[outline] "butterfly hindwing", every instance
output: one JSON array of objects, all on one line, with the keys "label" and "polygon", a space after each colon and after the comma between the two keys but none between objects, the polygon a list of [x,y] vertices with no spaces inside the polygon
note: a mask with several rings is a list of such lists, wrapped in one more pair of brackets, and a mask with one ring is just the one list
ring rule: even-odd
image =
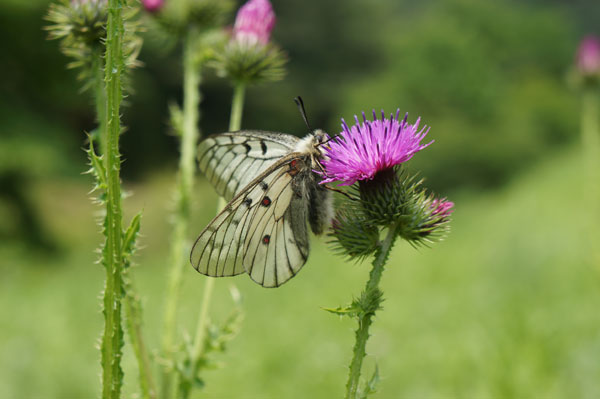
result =
[{"label": "butterfly hindwing", "polygon": [[284,283],[296,274],[306,261],[309,249],[308,233],[306,225],[307,213],[306,188],[307,181],[306,177],[311,173],[306,158],[294,158],[289,161],[270,179],[264,195],[261,200],[260,207],[251,217],[245,238],[243,266],[254,281],[266,287],[276,287]]},{"label": "butterfly hindwing", "polygon": [[193,265],[200,273],[212,276],[229,276],[247,272],[254,281],[266,287],[277,287],[293,277],[304,264],[308,255],[307,204],[306,178],[311,172],[308,159],[297,153],[292,153],[282,158],[253,180],[236,195],[225,208],[205,229],[198,238],[192,250],[191,259]]},{"label": "butterfly hindwing", "polygon": [[225,133],[208,137],[199,144],[198,157],[200,170],[204,173],[220,195],[229,200],[257,176],[284,156],[291,153],[299,139],[290,135],[259,131],[242,131],[231,133]]}]

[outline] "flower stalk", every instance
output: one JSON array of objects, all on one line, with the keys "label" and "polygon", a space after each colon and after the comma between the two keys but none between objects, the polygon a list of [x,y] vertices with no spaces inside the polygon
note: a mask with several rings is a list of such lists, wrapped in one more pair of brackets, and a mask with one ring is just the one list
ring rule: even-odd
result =
[{"label": "flower stalk", "polygon": [[378,246],[375,259],[374,259],[371,272],[363,294],[363,298],[367,298],[365,302],[371,304],[370,309],[365,309],[358,314],[358,327],[355,333],[355,344],[353,350],[353,354],[349,369],[349,375],[347,384],[346,399],[356,398],[359,392],[359,383],[362,365],[362,362],[366,354],[366,344],[369,337],[369,329],[376,311],[380,308],[382,294],[379,288],[379,283],[388,257],[397,236],[397,225],[393,224],[387,229],[387,233],[385,238]]},{"label": "flower stalk", "polygon": [[169,362],[169,367],[163,370],[162,381],[162,396],[166,398],[173,397],[177,384],[173,381],[176,376],[174,353],[175,355],[174,341],[177,322],[177,311],[183,271],[188,262],[189,242],[188,243],[189,221],[191,215],[190,200],[192,193],[195,170],[195,152],[199,134],[198,127],[199,115],[201,72],[201,63],[196,54],[196,44],[198,39],[195,30],[190,29],[184,37],[183,56],[183,120],[181,136],[178,184],[176,195],[176,202],[175,219],[170,258],[171,270],[169,281],[164,320],[164,332],[162,344],[163,352]]},{"label": "flower stalk", "polygon": [[245,84],[241,82],[235,83],[232,101],[231,113],[230,118],[229,131],[232,132],[240,130],[244,103],[245,89]]},{"label": "flower stalk", "polygon": [[106,143],[106,152],[104,156],[107,185],[106,190],[106,217],[105,221],[106,239],[103,256],[106,270],[106,283],[104,293],[104,306],[105,326],[102,341],[102,385],[103,389],[102,396],[105,399],[119,398],[123,379],[123,372],[121,366],[123,339],[123,330],[121,324],[121,302],[123,290],[122,222],[120,171],[119,137],[121,128],[120,123],[120,106],[122,98],[121,89],[121,77],[123,66],[123,37],[122,0],[109,0],[106,45],[106,59],[105,74],[107,111],[105,115],[104,124],[107,128]]},{"label": "flower stalk", "polygon": [[[193,384],[193,379],[198,373],[200,366],[200,361],[203,357],[205,349],[206,334],[207,334],[210,321],[208,311],[212,297],[215,281],[213,278],[205,278],[204,293],[193,343],[191,351],[190,362],[191,370],[188,374],[189,378],[183,378],[180,384],[178,398],[188,398]],[[241,127],[241,118],[243,111],[245,88],[243,84],[239,83],[234,89],[229,127],[229,131],[238,131]],[[220,196],[217,206],[217,215],[227,202]]]}]

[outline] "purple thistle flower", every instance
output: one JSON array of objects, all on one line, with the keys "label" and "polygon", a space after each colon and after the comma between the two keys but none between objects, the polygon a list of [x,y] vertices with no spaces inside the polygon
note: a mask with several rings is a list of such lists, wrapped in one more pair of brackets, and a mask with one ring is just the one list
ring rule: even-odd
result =
[{"label": "purple thistle flower", "polygon": [[581,42],[578,49],[576,60],[577,68],[582,75],[590,76],[593,75],[600,74],[600,39],[595,36],[586,36]]},{"label": "purple thistle flower", "polygon": [[430,208],[433,209],[431,214],[434,216],[437,216],[441,218],[446,218],[450,216],[454,210],[454,203],[446,200],[446,197],[441,199],[434,199],[431,203]]},{"label": "purple thistle flower", "polygon": [[258,43],[265,46],[269,41],[271,32],[275,24],[276,17],[269,0],[249,0],[238,11],[233,29],[233,40],[239,43],[250,45],[255,45]]},{"label": "purple thistle flower", "polygon": [[157,12],[164,6],[165,0],[141,0],[142,4],[146,11],[153,13]]},{"label": "purple thistle flower", "polygon": [[430,129],[426,125],[419,131],[420,117],[413,125],[407,124],[407,114],[403,120],[399,120],[399,108],[395,116],[390,114],[390,119],[386,119],[383,110],[379,121],[373,109],[373,121],[368,121],[363,111],[363,123],[359,122],[358,118],[355,114],[355,124],[350,128],[342,118],[342,132],[325,147],[325,158],[322,162],[326,174],[319,172],[324,178],[321,183],[327,183],[335,181],[341,181],[340,185],[351,185],[360,180],[372,180],[377,173],[390,169],[394,166],[410,160],[414,154],[430,145],[433,141],[423,145],[421,142]]}]

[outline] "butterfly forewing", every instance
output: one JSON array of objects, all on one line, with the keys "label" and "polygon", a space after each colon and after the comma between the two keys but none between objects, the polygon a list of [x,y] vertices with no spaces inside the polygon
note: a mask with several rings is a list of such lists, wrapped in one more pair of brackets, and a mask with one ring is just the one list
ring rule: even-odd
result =
[{"label": "butterfly forewing", "polygon": [[246,271],[254,281],[266,287],[277,287],[293,277],[306,261],[308,250],[308,234],[306,225],[307,209],[303,179],[310,173],[310,164],[303,154],[293,153],[280,159],[248,184],[207,227],[199,236],[192,250],[191,259],[194,266],[201,273],[212,276],[229,276],[239,274]]},{"label": "butterfly forewing", "polygon": [[299,139],[293,136],[268,132],[256,131],[242,131],[244,132],[226,133],[209,137],[200,143],[198,157],[200,169],[214,186],[220,195],[229,200],[257,176],[284,156],[288,155],[294,148]]}]

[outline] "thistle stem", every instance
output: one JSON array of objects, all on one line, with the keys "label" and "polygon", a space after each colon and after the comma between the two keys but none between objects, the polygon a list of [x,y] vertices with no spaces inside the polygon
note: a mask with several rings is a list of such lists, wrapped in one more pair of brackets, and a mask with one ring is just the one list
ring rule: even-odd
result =
[{"label": "thistle stem", "polygon": [[600,252],[595,244],[597,243],[598,231],[596,223],[600,215],[600,135],[599,116],[598,112],[600,105],[600,99],[596,87],[592,88],[588,88],[583,92],[582,103],[581,124],[582,134],[583,156],[585,164],[585,193],[584,197],[586,202],[585,207],[589,210],[588,225],[589,235],[588,243],[592,260],[595,263],[600,261]]},{"label": "thistle stem", "polygon": [[[191,370],[187,379],[181,382],[178,398],[188,398],[191,390],[193,379],[197,375],[199,366],[200,359],[202,358],[205,347],[204,343],[206,336],[209,320],[208,311],[210,304],[215,280],[212,278],[207,278],[205,283],[204,292],[193,345],[190,360]],[[232,131],[238,131],[241,127],[241,118],[244,101],[245,86],[238,84],[234,89],[229,130]],[[219,198],[217,209],[217,213],[225,206],[225,202],[223,198]]]},{"label": "thistle stem", "polygon": [[126,296],[125,299],[125,311],[127,318],[127,326],[132,346],[138,363],[140,378],[140,385],[142,393],[142,398],[147,399],[155,399],[157,391],[152,373],[150,358],[142,331],[142,310],[139,298],[134,289],[126,271],[124,274],[123,283]]},{"label": "thistle stem", "polygon": [[180,393],[177,398],[188,399],[193,383],[193,379],[197,375],[199,366],[199,361],[203,355],[205,339],[209,320],[208,311],[211,300],[212,293],[214,285],[214,279],[208,278],[205,285],[203,298],[198,321],[195,337],[192,349],[192,356],[190,360],[191,370],[189,374],[189,378],[182,381],[180,385]]},{"label": "thistle stem", "polygon": [[234,87],[232,102],[231,114],[230,118],[229,131],[231,132],[240,130],[241,126],[242,114],[244,104],[245,88],[245,83],[238,82]]},{"label": "thistle stem", "polygon": [[[355,334],[356,339],[353,351],[353,355],[351,363],[349,367],[349,376],[347,384],[346,399],[353,399],[357,397],[362,364],[363,359],[366,353],[366,344],[369,337],[369,330],[375,311],[378,306],[374,306],[374,308],[366,311],[360,312],[357,317],[358,319],[358,327]],[[387,260],[396,238],[397,225],[393,224],[388,228],[386,238],[379,244],[375,259],[372,264],[372,269],[364,293],[365,297],[370,299],[378,304],[382,293],[379,289],[379,283]]]},{"label": "thistle stem", "polygon": [[201,81],[201,66],[195,55],[196,33],[190,30],[184,38],[183,59],[183,129],[181,136],[179,170],[174,229],[171,247],[170,262],[171,268],[164,319],[164,333],[162,343],[163,352],[171,365],[163,370],[162,381],[162,398],[172,398],[176,387],[173,381],[176,372],[174,368],[174,339],[177,321],[177,311],[183,271],[188,262],[189,248],[188,236],[190,212],[190,199],[192,195],[193,181],[195,170],[195,154],[198,137],[199,105],[201,98],[199,88]]},{"label": "thistle stem", "polygon": [[96,135],[100,145],[100,154],[106,154],[106,121],[107,107],[106,90],[104,82],[104,66],[101,49],[98,48],[94,50],[92,57],[94,76],[94,96],[98,126]]},{"label": "thistle stem", "polygon": [[121,324],[121,302],[123,289],[122,282],[123,263],[122,244],[122,224],[119,141],[120,129],[121,76],[123,65],[122,43],[124,27],[121,13],[122,9],[122,0],[109,0],[106,45],[106,61],[105,74],[107,111],[105,115],[104,126],[106,126],[106,152],[104,156],[107,183],[106,216],[105,222],[106,236],[103,259],[106,269],[106,283],[104,293],[104,306],[105,326],[102,341],[102,366],[103,370],[102,383],[103,390],[102,395],[104,399],[119,398],[123,379],[123,372],[121,368],[121,363],[123,340],[123,332]]}]

